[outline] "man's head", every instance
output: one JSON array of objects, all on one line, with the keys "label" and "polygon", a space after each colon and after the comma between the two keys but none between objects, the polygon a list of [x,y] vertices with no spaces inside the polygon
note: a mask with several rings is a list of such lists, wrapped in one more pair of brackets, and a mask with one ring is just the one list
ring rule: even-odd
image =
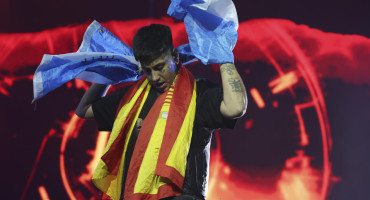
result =
[{"label": "man's head", "polygon": [[170,28],[168,26],[157,24],[150,24],[152,25],[143,27],[135,34],[132,45],[134,54],[136,60],[140,62],[142,69],[150,83],[154,87],[160,91],[163,92],[169,89],[172,83],[176,76],[178,68],[179,61],[179,57],[177,49],[174,49],[172,42],[172,36]]}]

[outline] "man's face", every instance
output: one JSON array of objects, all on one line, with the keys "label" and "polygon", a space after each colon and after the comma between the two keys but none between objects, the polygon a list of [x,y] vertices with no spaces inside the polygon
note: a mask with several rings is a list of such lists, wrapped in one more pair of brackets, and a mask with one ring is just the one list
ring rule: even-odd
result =
[{"label": "man's face", "polygon": [[167,91],[170,87],[176,76],[177,71],[176,70],[176,64],[174,59],[171,54],[166,54],[160,57],[159,57],[148,64],[142,64],[141,66],[150,84],[158,90],[158,91],[163,92]]}]

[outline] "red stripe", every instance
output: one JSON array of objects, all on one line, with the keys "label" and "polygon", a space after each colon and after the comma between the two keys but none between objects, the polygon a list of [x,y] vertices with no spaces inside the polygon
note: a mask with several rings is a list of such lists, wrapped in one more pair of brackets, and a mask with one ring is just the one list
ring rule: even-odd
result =
[{"label": "red stripe", "polygon": [[135,147],[130,164],[125,185],[124,200],[131,199],[134,192],[134,188],[142,162],[145,153],[157,120],[162,106],[166,96],[166,93],[162,93],[157,99],[147,115],[144,121],[137,140],[135,146]]},{"label": "red stripe", "polygon": [[[133,123],[134,117],[142,100],[145,93],[146,92],[142,92],[142,93],[133,107],[129,113],[129,114],[126,120],[123,125],[121,130],[119,134],[112,144],[110,148],[101,158],[104,161],[108,168],[109,173],[112,174],[116,175],[117,174],[122,157],[123,150],[126,137],[130,127],[126,125],[129,124]],[[144,75],[139,81],[128,90],[122,99],[116,113],[116,117],[121,109],[128,100],[132,98],[145,79]]]},{"label": "red stripe", "polygon": [[137,102],[130,111],[126,121],[125,121],[119,134],[112,144],[109,150],[103,155],[101,159],[104,161],[108,168],[108,171],[112,174],[116,175],[118,171],[119,167],[122,157],[126,137],[130,129],[130,124],[135,123],[134,121],[134,117],[138,111],[139,110],[138,108],[142,100],[145,93],[143,92],[140,96]]},{"label": "red stripe", "polygon": [[[181,189],[181,192],[183,188],[184,178],[176,169],[170,166],[164,165],[166,164],[161,164],[157,163],[156,170],[156,175],[160,174],[161,177],[165,177],[169,179],[174,183],[177,188],[177,189]],[[165,197],[160,197],[163,198]]]},{"label": "red stripe", "polygon": [[[184,177],[183,177],[174,169],[165,165],[166,160],[171,150],[176,139],[186,114],[186,112],[190,103],[194,85],[194,77],[182,66],[178,74],[177,81],[175,85],[175,90],[169,113],[168,120],[172,123],[167,123],[161,148],[159,155],[160,162],[157,164],[158,173],[168,178],[173,182],[162,186],[159,189],[159,193],[155,195],[145,194],[134,194],[134,189],[138,176],[139,171],[152,134],[161,110],[163,103],[166,98],[167,92],[161,94],[155,102],[144,121],[137,140],[128,171],[125,187],[124,198],[125,200],[138,199],[156,199],[181,195],[183,182]],[[130,92],[134,93],[137,90],[133,90]],[[125,102],[130,99],[128,97]]]},{"label": "red stripe", "polygon": [[116,112],[116,114],[115,118],[116,118],[118,114],[121,109],[125,104],[129,100],[132,98],[140,87],[143,82],[145,81],[146,77],[147,76],[143,75],[142,78],[139,79],[125,94],[120,102],[120,103]]},{"label": "red stripe", "polygon": [[157,200],[163,198],[175,196],[179,196],[182,194],[182,190],[178,190],[180,189],[174,184],[170,183],[163,185],[158,188],[158,192],[159,193],[155,194],[137,193],[133,195],[131,200]]},{"label": "red stripe", "polygon": [[104,200],[112,200],[112,198],[106,194],[104,193],[100,196],[102,197],[97,199]]},{"label": "red stripe", "polygon": [[175,86],[175,90],[174,94],[170,108],[168,118],[168,123],[167,123],[161,147],[157,164],[155,174],[170,179],[174,183],[182,190],[183,186],[184,177],[175,169],[166,165],[166,162],[169,155],[177,138],[184,120],[191,101],[194,85],[194,77],[186,68],[182,66],[179,73],[177,82]]}]

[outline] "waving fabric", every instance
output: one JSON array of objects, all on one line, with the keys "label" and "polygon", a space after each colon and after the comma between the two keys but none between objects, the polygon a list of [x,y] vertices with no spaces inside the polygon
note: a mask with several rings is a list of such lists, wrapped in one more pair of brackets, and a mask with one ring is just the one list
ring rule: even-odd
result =
[{"label": "waving fabric", "polygon": [[[134,82],[140,79],[142,75],[139,72],[139,64],[135,59],[131,48],[120,40],[96,21],[94,21],[86,30],[82,44],[77,52],[58,55],[49,55],[45,54],[40,64],[35,73],[33,81],[34,95],[33,102],[38,99],[67,82],[75,78],[86,81],[109,85],[125,82]],[[180,59],[184,65],[199,60],[204,64],[234,62],[232,51],[236,43],[237,37],[238,20],[234,4],[231,0],[206,0],[202,1],[186,0],[173,0],[167,12],[170,15],[176,18],[184,20],[185,25],[189,39],[189,44],[185,44],[178,47],[180,55]]]}]

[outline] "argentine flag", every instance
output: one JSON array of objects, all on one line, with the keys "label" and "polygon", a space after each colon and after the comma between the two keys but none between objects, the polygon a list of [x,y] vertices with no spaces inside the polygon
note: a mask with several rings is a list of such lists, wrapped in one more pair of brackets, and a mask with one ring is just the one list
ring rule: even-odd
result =
[{"label": "argentine flag", "polygon": [[[120,40],[96,21],[94,21],[87,29],[84,36],[82,44],[77,52],[58,55],[44,55],[42,60],[34,75],[33,82],[34,101],[44,96],[69,81],[75,78],[86,81],[108,85],[126,82],[133,82],[139,80],[143,74],[139,74],[139,63],[135,60],[132,48]],[[195,61],[199,59],[204,64],[234,62],[232,51],[237,41],[237,35],[238,21],[235,6],[231,0],[206,0],[202,1],[178,0],[173,0],[170,5],[167,13],[175,18],[184,20],[185,25],[189,40],[189,44],[185,44],[178,47],[181,62],[185,65]]]},{"label": "argentine flag", "polygon": [[238,37],[237,30],[239,25],[235,5],[231,0],[172,0],[167,13],[171,16],[184,21],[189,40],[189,44],[192,54],[205,65],[213,63],[233,63],[234,59],[232,51],[235,46]]},{"label": "argentine flag", "polygon": [[139,64],[135,59],[131,48],[120,40],[96,21],[94,21],[87,29],[84,36],[83,41],[79,49],[76,53],[72,53],[57,55],[44,55],[42,60],[34,75],[33,82],[34,98],[32,102],[44,96],[51,91],[59,87],[65,83],[75,78],[86,81],[109,85],[124,82],[131,82],[136,81],[141,78],[139,71]]}]

